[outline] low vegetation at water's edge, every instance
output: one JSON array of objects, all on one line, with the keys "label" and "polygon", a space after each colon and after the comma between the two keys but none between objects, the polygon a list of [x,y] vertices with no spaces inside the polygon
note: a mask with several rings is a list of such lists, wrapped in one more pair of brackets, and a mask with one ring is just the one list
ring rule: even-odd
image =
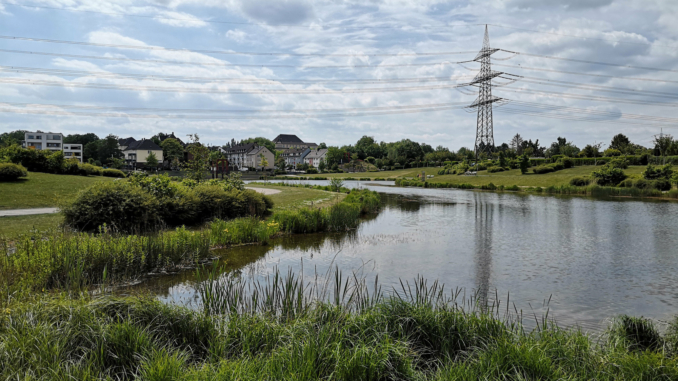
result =
[{"label": "low vegetation at water's edge", "polygon": [[385,297],[376,282],[373,287],[354,274],[345,277],[337,271],[310,285],[300,276],[275,272],[265,282],[252,284],[238,276],[228,276],[219,282],[208,269],[203,275],[200,291],[204,308],[198,311],[162,303],[144,297],[80,299],[71,300],[47,297],[30,304],[16,304],[0,314],[0,376],[4,379],[48,379],[239,380],[561,380],[675,380],[678,376],[678,321],[674,320],[664,335],[659,334],[653,323],[645,319],[622,316],[615,320],[604,337],[599,341],[576,330],[560,329],[545,318],[537,319],[537,329],[526,331],[519,316],[506,314],[493,306],[479,307],[481,300],[460,301],[457,294],[444,292],[439,284],[417,279],[414,284],[406,283]]}]

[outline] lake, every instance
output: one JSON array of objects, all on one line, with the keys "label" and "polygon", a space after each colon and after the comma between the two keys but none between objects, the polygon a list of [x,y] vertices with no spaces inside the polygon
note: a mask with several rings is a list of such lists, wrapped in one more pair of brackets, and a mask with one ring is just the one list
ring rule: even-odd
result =
[{"label": "lake", "polygon": [[[254,278],[264,277],[277,267],[284,272],[291,268],[310,277],[315,273],[325,274],[330,267],[337,266],[346,273],[354,271],[372,280],[376,274],[384,288],[400,287],[400,280],[412,280],[419,275],[430,280],[439,280],[449,289],[459,288],[488,300],[498,298],[530,316],[544,314],[546,310],[562,326],[578,325],[588,331],[600,331],[614,315],[625,314],[668,320],[678,312],[678,234],[678,203],[661,201],[613,200],[443,189],[399,188],[347,181],[347,186],[368,188],[381,192],[385,206],[379,214],[366,219],[357,230],[339,234],[298,235],[274,240],[267,246],[242,246],[221,251],[226,268]],[[192,306],[199,305],[193,272],[154,278],[138,286],[156,294],[161,300]]]}]

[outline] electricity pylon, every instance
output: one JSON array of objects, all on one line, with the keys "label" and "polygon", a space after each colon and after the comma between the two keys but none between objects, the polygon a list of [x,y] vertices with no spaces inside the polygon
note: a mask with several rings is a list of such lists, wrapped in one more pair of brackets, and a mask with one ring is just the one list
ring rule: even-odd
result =
[{"label": "electricity pylon", "polygon": [[478,161],[478,157],[481,152],[491,153],[494,148],[493,125],[493,103],[501,101],[503,99],[492,95],[492,79],[503,74],[502,72],[491,71],[490,55],[501,49],[492,49],[490,46],[488,29],[486,24],[484,39],[482,48],[473,61],[480,62],[481,66],[480,71],[470,84],[479,87],[479,93],[478,98],[468,108],[477,108],[477,128],[475,144],[475,149],[476,162]]}]

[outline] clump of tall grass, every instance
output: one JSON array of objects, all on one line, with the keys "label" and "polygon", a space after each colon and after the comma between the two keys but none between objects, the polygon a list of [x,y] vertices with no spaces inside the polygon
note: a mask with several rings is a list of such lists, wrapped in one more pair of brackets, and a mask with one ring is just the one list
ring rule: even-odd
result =
[{"label": "clump of tall grass", "polygon": [[[458,291],[445,291],[443,285],[420,278],[413,283],[403,282],[389,293],[382,291],[376,279],[374,284],[355,274],[342,275],[338,269],[310,280],[301,274],[275,272],[262,282],[251,282],[234,275],[224,276],[214,269],[199,270],[203,310],[192,310],[174,305],[166,305],[146,297],[101,297],[94,299],[76,299],[44,298],[35,303],[14,305],[11,310],[0,311],[0,379],[38,379],[253,380],[451,380],[672,380],[678,378],[678,360],[665,344],[671,341],[671,332],[678,332],[678,322],[671,323],[667,336],[660,336],[640,319],[622,318],[612,326],[608,340],[596,340],[578,330],[560,329],[551,321],[529,332],[518,321],[492,308],[477,308],[479,300],[472,298],[466,303]],[[621,332],[626,343],[646,343],[637,348],[619,343],[614,332]]]}]

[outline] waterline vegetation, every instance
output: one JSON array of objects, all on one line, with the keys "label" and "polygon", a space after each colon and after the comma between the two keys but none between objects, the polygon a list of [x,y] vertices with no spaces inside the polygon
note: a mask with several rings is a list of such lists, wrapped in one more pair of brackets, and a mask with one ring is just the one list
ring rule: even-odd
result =
[{"label": "waterline vegetation", "polygon": [[464,299],[457,289],[448,293],[440,283],[417,279],[387,293],[382,291],[378,281],[369,282],[353,273],[344,276],[338,269],[308,282],[302,274],[275,272],[262,282],[251,281],[234,274],[224,276],[210,268],[197,270],[202,276],[200,286],[203,308],[199,310],[164,304],[146,297],[45,297],[34,303],[18,304],[0,314],[0,376],[4,379],[27,379],[260,380],[463,380],[486,379],[519,380],[593,379],[600,380],[672,380],[678,377],[677,337],[678,319],[671,322],[663,336],[650,320],[623,316],[615,320],[603,337],[597,339],[578,330],[560,328],[545,316],[537,320],[535,329],[526,329],[520,316],[496,305],[483,304],[475,297]]}]

